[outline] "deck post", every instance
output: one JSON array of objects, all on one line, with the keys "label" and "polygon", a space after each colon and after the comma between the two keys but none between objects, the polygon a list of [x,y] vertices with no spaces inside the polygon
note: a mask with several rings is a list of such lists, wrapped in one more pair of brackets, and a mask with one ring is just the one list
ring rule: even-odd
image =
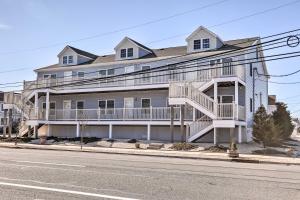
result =
[{"label": "deck post", "polygon": [[109,124],[109,139],[112,139],[112,124]]},{"label": "deck post", "polygon": [[195,123],[196,119],[196,108],[193,107],[193,120]]},{"label": "deck post", "polygon": [[12,134],[12,109],[9,109],[8,112],[8,137],[11,138]]},{"label": "deck post", "polygon": [[49,123],[48,126],[47,137],[50,137],[51,135],[51,127]]},{"label": "deck post", "polygon": [[218,144],[217,137],[217,128],[214,127],[214,145],[217,145]]},{"label": "deck post", "polygon": [[233,114],[236,114],[235,119],[238,120],[239,120],[238,115],[239,117],[239,112],[238,114],[239,110],[238,106],[239,104],[239,97],[238,86],[239,84],[237,80],[235,82],[235,99],[234,97],[236,106],[236,112]]},{"label": "deck post", "polygon": [[147,140],[150,141],[151,139],[151,126],[149,122],[147,125]]},{"label": "deck post", "polygon": [[216,82],[214,82],[214,104],[215,102],[214,107],[214,113],[217,118],[218,110],[217,112],[218,106],[217,108],[218,100],[218,83]]},{"label": "deck post", "polygon": [[181,142],[184,142],[186,138],[184,128],[184,121],[185,117],[184,113],[185,115],[184,110],[185,106],[184,105],[180,105],[180,120],[181,124],[180,122],[181,137]]},{"label": "deck post", "polygon": [[238,143],[242,143],[242,131],[241,130],[242,126],[240,124],[238,127]]},{"label": "deck post", "polygon": [[4,112],[4,119],[3,134],[4,139],[6,137],[7,129],[8,122],[7,113],[7,109],[5,109]]},{"label": "deck post", "polygon": [[35,95],[35,103],[34,101],[35,113],[36,117],[38,117],[38,92],[36,92]]},{"label": "deck post", "polygon": [[170,126],[171,140],[172,144],[174,141],[174,107],[175,106],[171,105],[171,111],[170,109],[171,113],[170,112],[171,116],[171,121]]},{"label": "deck post", "polygon": [[47,91],[46,96],[46,121],[48,121],[49,117],[49,100],[50,98],[49,91]]},{"label": "deck post", "polygon": [[76,127],[76,137],[79,138],[80,136],[80,124],[81,123],[77,122]]}]

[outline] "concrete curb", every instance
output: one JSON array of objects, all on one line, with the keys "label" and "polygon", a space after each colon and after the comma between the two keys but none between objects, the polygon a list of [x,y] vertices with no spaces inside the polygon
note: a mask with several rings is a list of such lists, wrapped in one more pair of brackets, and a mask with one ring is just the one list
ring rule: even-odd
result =
[{"label": "concrete curb", "polygon": [[73,146],[45,145],[25,144],[17,144],[17,146],[13,143],[0,143],[0,148],[32,149],[41,150],[67,151],[80,152],[100,153],[113,154],[133,155],[140,156],[147,156],[164,157],[173,158],[192,159],[209,160],[226,161],[233,162],[265,164],[273,164],[296,165],[300,165],[300,158],[280,158],[268,156],[255,156],[251,155],[241,154],[239,158],[229,158],[226,153],[220,153],[198,152],[192,152],[170,151],[149,150],[139,149],[122,149],[116,148],[94,147],[86,147],[85,145],[81,151],[80,146],[75,145]]}]

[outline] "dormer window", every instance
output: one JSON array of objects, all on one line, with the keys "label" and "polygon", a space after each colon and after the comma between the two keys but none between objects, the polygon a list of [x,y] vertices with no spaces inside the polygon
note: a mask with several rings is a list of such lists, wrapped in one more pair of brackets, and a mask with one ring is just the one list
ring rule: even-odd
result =
[{"label": "dormer window", "polygon": [[63,64],[67,64],[68,58],[68,56],[63,56]]},{"label": "dormer window", "polygon": [[121,58],[126,58],[126,49],[121,49],[121,56],[120,54]]},{"label": "dormer window", "polygon": [[128,48],[127,51],[127,57],[133,57],[133,48]]},{"label": "dormer window", "polygon": [[201,49],[201,40],[194,40],[194,50],[198,50]]},{"label": "dormer window", "polygon": [[210,48],[210,42],[208,38],[207,39],[203,39],[203,49],[207,49]]},{"label": "dormer window", "polygon": [[68,56],[68,64],[72,64],[73,62],[73,56]]}]

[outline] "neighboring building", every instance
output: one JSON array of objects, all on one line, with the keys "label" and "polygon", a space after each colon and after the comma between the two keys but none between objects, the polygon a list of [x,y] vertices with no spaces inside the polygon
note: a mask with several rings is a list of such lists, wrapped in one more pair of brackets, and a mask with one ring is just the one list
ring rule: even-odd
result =
[{"label": "neighboring building", "polygon": [[4,111],[3,106],[4,96],[4,92],[1,92],[0,90],[0,128],[2,128],[4,124],[5,120],[4,122]]},{"label": "neighboring building", "polygon": [[276,95],[269,95],[268,98],[268,103],[267,112],[268,114],[272,114],[273,112],[277,110],[276,101]]},{"label": "neighboring building", "polygon": [[[58,64],[36,69],[37,79],[33,81],[25,81],[22,98],[14,98],[12,93],[6,93],[6,105],[19,108],[26,120],[25,128],[32,127],[41,135],[64,137],[80,137],[80,124],[86,124],[84,137],[115,138],[130,138],[149,140],[170,141],[173,132],[175,141],[180,141],[183,133],[187,133],[186,140],[190,142],[228,142],[230,138],[230,132],[240,142],[250,141],[252,137],[252,121],[253,113],[261,105],[268,106],[268,79],[262,77],[263,81],[256,81],[253,95],[253,75],[268,73],[263,58],[263,54],[259,37],[223,41],[220,37],[203,27],[199,27],[186,39],[187,45],[181,46],[156,49],[151,49],[126,36],[115,48],[115,54],[99,56],[67,45],[58,55]],[[142,74],[137,72],[142,70],[149,72]],[[247,47],[252,47],[242,51],[236,51]],[[166,69],[158,71],[158,67]]]}]

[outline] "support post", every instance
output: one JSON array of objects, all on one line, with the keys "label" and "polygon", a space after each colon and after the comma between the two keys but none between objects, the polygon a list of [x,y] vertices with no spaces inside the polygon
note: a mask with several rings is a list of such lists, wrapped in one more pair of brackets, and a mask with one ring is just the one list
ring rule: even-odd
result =
[{"label": "support post", "polygon": [[186,138],[184,128],[184,122],[185,114],[184,112],[185,108],[184,110],[185,106],[184,105],[180,105],[180,122],[181,138],[181,142],[184,142]]},{"label": "support post", "polygon": [[186,126],[186,141],[188,141],[188,139],[190,136],[190,128],[188,123]]},{"label": "support post", "polygon": [[238,109],[239,103],[239,97],[238,86],[239,84],[237,80],[235,82],[235,98],[236,110],[235,114],[236,113],[235,119],[239,120],[238,115],[239,117],[239,107]]},{"label": "support post", "polygon": [[4,120],[3,135],[4,139],[6,137],[7,129],[8,122],[7,113],[7,109],[5,109],[4,112]]},{"label": "support post", "polygon": [[37,118],[38,116],[38,92],[36,92],[35,95],[35,100],[34,104],[35,108],[35,114]]},{"label": "support post", "polygon": [[196,110],[193,106],[193,120],[195,123],[196,119]]},{"label": "support post", "polygon": [[36,126],[34,126],[34,136],[37,140],[38,136],[38,127]]},{"label": "support post", "polygon": [[76,125],[76,137],[79,138],[80,136],[80,125],[79,121]]},{"label": "support post", "polygon": [[170,130],[171,136],[171,142],[174,143],[174,107],[175,106],[171,105],[171,114],[170,112],[171,116]]},{"label": "support post", "polygon": [[214,128],[214,145],[217,145],[218,144],[217,137],[217,128]]},{"label": "support post", "polygon": [[52,125],[48,124],[48,128],[47,137],[50,137],[51,135],[51,126]]},{"label": "support post", "polygon": [[112,124],[109,124],[109,139],[112,139]]},{"label": "support post", "polygon": [[151,127],[150,123],[148,124],[147,125],[147,140],[150,141],[151,139]]},{"label": "support post", "polygon": [[234,130],[234,128],[230,128],[230,141],[231,143],[235,143]]},{"label": "support post", "polygon": [[238,142],[241,143],[242,143],[242,130],[241,132],[242,127],[240,124],[238,127]]},{"label": "support post", "polygon": [[12,134],[12,109],[9,109],[8,114],[9,115],[8,120],[8,137],[11,138]]},{"label": "support post", "polygon": [[47,91],[46,96],[46,118],[47,122],[49,118],[49,100],[50,98],[49,91]]}]

